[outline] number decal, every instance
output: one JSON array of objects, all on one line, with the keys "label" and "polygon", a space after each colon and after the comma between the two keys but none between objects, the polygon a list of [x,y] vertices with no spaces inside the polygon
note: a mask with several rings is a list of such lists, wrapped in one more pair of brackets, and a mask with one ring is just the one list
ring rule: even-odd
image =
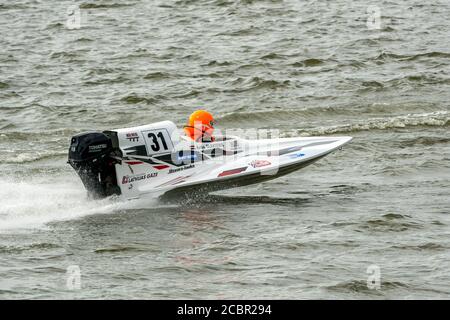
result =
[{"label": "number decal", "polygon": [[152,150],[156,152],[158,152],[160,150],[160,146],[158,142],[157,136],[153,133],[149,133],[148,136],[148,137],[152,139],[153,144],[151,146]]},{"label": "number decal", "polygon": [[162,132],[160,132],[156,135],[160,138],[164,148],[164,150],[168,150],[168,148],[164,137]]},{"label": "number decal", "polygon": [[142,131],[147,149],[148,155],[159,154],[170,152],[173,148],[173,144],[169,133],[166,129],[163,128],[159,129],[155,129],[146,131]]}]

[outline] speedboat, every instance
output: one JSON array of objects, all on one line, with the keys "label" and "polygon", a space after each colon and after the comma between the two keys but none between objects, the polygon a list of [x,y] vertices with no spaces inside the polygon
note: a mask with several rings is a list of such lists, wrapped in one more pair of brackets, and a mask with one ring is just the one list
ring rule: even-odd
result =
[{"label": "speedboat", "polygon": [[213,142],[197,142],[180,132],[172,121],[163,121],[142,126],[104,131],[83,132],[72,137],[67,161],[77,172],[89,194],[93,198],[100,198],[118,195],[126,199],[131,199],[149,196],[199,196],[214,191],[253,184],[271,180],[306,167],[349,142],[353,137],[306,137],[284,138],[246,139],[233,135],[216,136]]}]

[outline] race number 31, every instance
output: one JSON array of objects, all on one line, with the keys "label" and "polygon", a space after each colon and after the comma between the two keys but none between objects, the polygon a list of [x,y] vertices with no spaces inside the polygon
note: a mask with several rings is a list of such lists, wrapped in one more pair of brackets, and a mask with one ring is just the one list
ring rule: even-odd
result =
[{"label": "race number 31", "polygon": [[165,129],[156,129],[154,130],[144,131],[142,132],[144,136],[148,152],[149,155],[170,152],[173,148],[172,142],[168,131]]}]

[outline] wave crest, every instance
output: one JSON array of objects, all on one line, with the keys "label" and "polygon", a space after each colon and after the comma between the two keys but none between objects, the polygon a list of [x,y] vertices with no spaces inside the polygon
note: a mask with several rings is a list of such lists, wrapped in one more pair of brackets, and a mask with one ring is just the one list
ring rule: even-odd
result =
[{"label": "wave crest", "polygon": [[440,111],[435,113],[416,115],[397,116],[390,118],[376,118],[367,120],[363,122],[345,125],[340,125],[328,127],[321,127],[309,130],[305,132],[314,135],[319,135],[341,133],[345,133],[375,130],[386,130],[400,128],[406,128],[427,126],[434,127],[441,127],[450,125],[450,118],[444,112],[444,117]]}]

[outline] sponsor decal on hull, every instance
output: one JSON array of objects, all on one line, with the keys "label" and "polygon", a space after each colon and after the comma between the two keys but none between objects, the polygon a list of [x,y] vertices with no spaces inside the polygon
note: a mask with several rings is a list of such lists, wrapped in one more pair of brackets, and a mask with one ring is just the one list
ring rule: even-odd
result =
[{"label": "sponsor decal on hull", "polygon": [[126,138],[131,142],[138,142],[139,140],[139,138],[138,133],[134,132],[129,132],[131,133],[126,133]]},{"label": "sponsor decal on hull", "polygon": [[168,174],[174,173],[185,170],[190,169],[195,167],[195,165],[193,164],[190,165],[178,168],[170,169],[169,170]]},{"label": "sponsor decal on hull", "polygon": [[303,153],[297,153],[289,155],[289,158],[293,159],[298,158],[305,156],[305,154]]},{"label": "sponsor decal on hull", "polygon": [[271,162],[266,160],[255,160],[248,164],[250,165],[254,168],[257,168],[266,166],[271,165]]},{"label": "sponsor decal on hull", "polygon": [[154,173],[148,173],[132,175],[123,176],[122,180],[122,184],[126,184],[130,183],[147,179],[152,178],[157,176],[159,174],[156,172],[152,172]]}]

